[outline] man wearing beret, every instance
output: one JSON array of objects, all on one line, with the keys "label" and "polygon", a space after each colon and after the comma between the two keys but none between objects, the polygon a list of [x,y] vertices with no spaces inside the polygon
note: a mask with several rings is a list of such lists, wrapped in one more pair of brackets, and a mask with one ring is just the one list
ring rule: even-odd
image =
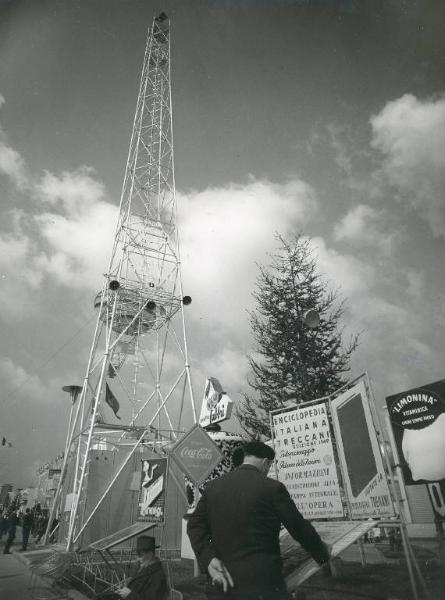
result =
[{"label": "man wearing beret", "polygon": [[155,555],[155,538],[150,536],[139,536],[137,540],[136,550],[140,564],[139,569],[135,576],[129,579],[125,586],[121,587],[110,593],[100,594],[96,597],[105,600],[124,598],[128,600],[166,600],[168,593],[168,587],[166,577],[159,559]]},{"label": "man wearing beret", "polygon": [[320,565],[329,561],[329,551],[311,524],[301,515],[283,484],[266,476],[275,457],[274,450],[262,442],[252,441],[244,445],[244,461],[237,469],[207,484],[195,510],[188,519],[187,532],[202,570],[209,573],[213,585],[209,585],[207,592],[208,598],[230,600],[284,600],[288,598],[282,568],[279,540],[280,527],[282,523],[290,534]]}]

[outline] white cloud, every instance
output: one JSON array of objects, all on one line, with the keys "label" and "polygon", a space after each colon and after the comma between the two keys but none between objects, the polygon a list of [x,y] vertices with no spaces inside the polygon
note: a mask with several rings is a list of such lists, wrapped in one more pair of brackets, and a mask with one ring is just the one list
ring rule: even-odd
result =
[{"label": "white cloud", "polygon": [[105,192],[104,184],[95,179],[95,171],[90,167],[83,166],[72,172],[63,171],[59,177],[47,171],[35,187],[35,193],[42,201],[50,204],[55,207],[60,206],[67,215],[75,217],[84,214],[87,209],[97,203],[104,200]]},{"label": "white cloud", "polygon": [[[27,182],[25,161],[19,153],[7,144],[6,135],[0,125],[0,172],[2,172],[10,178],[14,185],[20,189],[25,187]],[[0,110],[5,103],[5,97],[0,93]]]},{"label": "white cloud", "polygon": [[60,283],[78,288],[87,287],[91,289],[99,289],[102,284],[102,275],[107,269],[117,217],[117,207],[106,202],[100,201],[93,205],[88,204],[82,208],[78,207],[76,216],[69,216],[46,213],[35,218],[39,225],[41,234],[50,247],[49,253],[41,254],[38,265],[48,274],[52,276]]},{"label": "white cloud", "polygon": [[22,366],[16,364],[9,358],[4,356],[0,356],[0,373],[5,394],[6,397],[14,393],[21,397],[25,396],[34,401],[45,402],[48,397],[48,392],[46,387],[38,376],[29,374]]},{"label": "white cloud", "polygon": [[201,401],[204,393],[204,382],[207,377],[217,377],[220,381],[224,390],[232,397],[240,392],[240,386],[246,381],[246,377],[249,369],[247,356],[241,353],[239,349],[231,346],[228,342],[227,345],[217,348],[214,354],[203,359],[199,366],[199,370],[202,375],[199,382],[200,387],[197,389],[199,405]]},{"label": "white cloud", "polygon": [[334,288],[341,287],[341,293],[350,299],[366,294],[375,281],[375,269],[372,265],[353,256],[347,254],[343,254],[332,248],[328,247],[325,241],[321,238],[317,237],[312,239],[312,245],[317,261],[317,265],[320,272],[325,275],[330,286]]},{"label": "white cloud", "polygon": [[350,153],[349,145],[341,137],[346,135],[346,130],[342,130],[336,125],[331,124],[327,127],[330,137],[331,144],[335,152],[334,159],[339,168],[349,177],[352,175],[352,168],[353,170],[352,159]]},{"label": "white cloud", "polygon": [[39,256],[39,267],[64,285],[97,289],[101,287],[103,274],[107,269],[118,212],[117,207],[105,201],[105,187],[94,176],[94,171],[86,167],[82,167],[72,172],[63,172],[59,177],[47,171],[35,187],[35,194],[44,203],[53,206],[55,211],[48,211],[34,217],[41,235],[47,244],[48,249]]},{"label": "white cloud", "polygon": [[399,193],[399,199],[418,211],[427,222],[435,236],[445,236],[445,204],[443,200],[443,191],[445,187],[445,99],[429,100],[422,101],[409,93],[398,99],[387,103],[380,113],[370,118],[373,134],[372,145],[384,154],[383,170],[390,182]]},{"label": "white cloud", "polygon": [[389,231],[387,226],[388,220],[387,216],[384,212],[364,204],[360,204],[350,209],[346,215],[334,226],[334,240],[347,242],[360,248],[367,247],[372,247],[387,255],[389,255],[393,249],[394,244],[400,237],[400,233],[393,229]]},{"label": "white cloud", "polygon": [[27,182],[25,166],[25,162],[19,153],[12,148],[8,146],[0,139],[0,170],[10,178],[17,187],[21,189],[24,188]]},{"label": "white cloud", "polygon": [[7,320],[21,318],[26,313],[33,314],[36,308],[33,303],[28,303],[29,293],[38,289],[41,284],[43,277],[41,270],[35,267],[35,245],[27,236],[22,234],[19,228],[15,227],[14,233],[7,235],[0,235],[0,291],[1,317]]},{"label": "white cloud", "polygon": [[369,253],[360,258],[355,254],[342,253],[331,247],[321,238],[314,238],[312,242],[319,270],[327,277],[328,285],[334,288],[338,287],[347,304],[342,324],[345,328],[345,343],[349,335],[362,331],[360,345],[351,358],[352,372],[354,377],[367,369],[379,383],[378,390],[386,394],[415,385],[413,378],[421,376],[426,368],[432,372],[440,372],[440,355],[434,352],[434,338],[428,330],[429,324],[423,316],[425,311],[424,280],[423,275],[412,269],[398,268],[396,263],[388,260],[377,263],[373,254]]},{"label": "white cloud", "polygon": [[226,332],[230,328],[235,331],[244,326],[248,317],[244,310],[252,304],[251,294],[257,274],[256,262],[262,262],[267,252],[275,249],[276,243],[274,235],[277,231],[284,234],[296,231],[305,225],[317,212],[317,201],[313,189],[302,181],[295,180],[282,185],[265,181],[252,181],[244,185],[235,185],[178,195],[178,205],[180,224],[182,263],[185,292],[193,296],[194,311],[209,327],[222,326]]},{"label": "white cloud", "polygon": [[[38,288],[46,276],[61,284],[76,288],[85,287],[95,290],[102,286],[102,275],[107,269],[118,212],[117,207],[107,202],[105,187],[97,178],[94,169],[84,166],[72,171],[65,171],[58,175],[46,171],[39,180],[28,173],[24,159],[17,151],[6,144],[6,135],[0,127],[0,171],[6,174],[15,186],[40,203],[35,213],[11,211],[13,225],[11,234],[0,237],[0,298],[6,307],[2,313],[6,317],[21,315],[30,288]],[[6,101],[0,93],[0,108]]]},{"label": "white cloud", "polygon": [[34,214],[12,211],[12,234],[0,236],[0,297],[5,308],[2,313],[5,317],[24,316],[24,309],[30,289],[38,289],[45,278],[50,278],[57,283],[72,288],[87,288],[98,291],[102,284],[102,275],[107,268],[118,211],[117,207],[105,201],[104,185],[94,178],[92,170],[83,167],[75,171],[62,173],[60,177],[47,172],[29,191],[43,203],[51,205],[54,210]]}]

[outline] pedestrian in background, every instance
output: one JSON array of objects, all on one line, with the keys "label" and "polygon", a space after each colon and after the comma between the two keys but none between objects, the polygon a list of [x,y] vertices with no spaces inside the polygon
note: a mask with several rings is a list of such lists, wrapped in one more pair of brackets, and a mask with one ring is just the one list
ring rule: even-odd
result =
[{"label": "pedestrian in background", "polygon": [[29,538],[33,525],[33,517],[31,512],[29,508],[26,508],[26,510],[22,520],[22,551],[26,551],[27,549]]},{"label": "pedestrian in background", "polygon": [[6,511],[1,510],[3,511],[0,511],[0,540],[2,539],[3,535],[7,533],[8,525],[8,520],[6,515]]},{"label": "pedestrian in background", "polygon": [[44,534],[45,534],[49,519],[48,515],[46,514],[42,514],[39,520],[36,542],[37,543],[39,543]]},{"label": "pedestrian in background", "polygon": [[7,538],[4,549],[4,554],[11,554],[10,549],[14,541],[16,534],[16,528],[19,522],[18,511],[13,511],[9,514],[8,521],[8,525]]}]

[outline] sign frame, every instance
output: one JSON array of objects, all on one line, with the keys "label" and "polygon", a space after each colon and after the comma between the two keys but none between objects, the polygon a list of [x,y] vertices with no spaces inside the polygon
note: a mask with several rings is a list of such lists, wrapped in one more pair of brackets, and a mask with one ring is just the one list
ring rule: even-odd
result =
[{"label": "sign frame", "polygon": [[[439,473],[432,473],[430,468],[430,473],[424,473],[426,477],[421,477],[422,467],[425,463],[422,458],[417,456],[417,452],[411,452],[408,459],[405,441],[409,439],[406,443],[416,447],[414,439],[423,434],[419,433],[432,427],[437,428],[436,421],[441,418],[443,422],[445,411],[445,378],[437,381],[386,396],[385,402],[391,439],[393,446],[393,452],[398,458],[398,463],[402,472],[405,485],[410,486],[425,485],[439,481],[445,482],[445,477],[440,478]],[[422,444],[422,451],[428,453],[425,449],[431,439],[436,439],[436,448],[432,445],[429,456],[436,450],[435,456],[439,455],[442,459],[438,466],[440,474],[445,473],[445,459],[443,459],[443,448],[437,452],[437,444],[438,434],[436,428],[435,437],[425,438],[423,442],[417,441],[417,448]]]},{"label": "sign frame", "polygon": [[[152,457],[150,458],[141,458],[141,481],[139,486],[138,513],[136,520],[138,522],[152,523],[156,525],[161,525],[165,523],[166,513],[166,507],[167,489],[169,470],[169,461],[168,457]],[[146,496],[145,501],[149,500],[150,490],[152,494],[152,499],[148,504],[147,509],[152,507],[158,510],[153,510],[153,514],[142,515],[143,507],[142,508],[144,486],[146,488],[145,493]],[[144,463],[151,463],[152,467],[151,478],[144,482],[143,478],[144,468]],[[155,472],[159,465],[161,465],[160,474],[156,477]]]},{"label": "sign frame", "polygon": [[[223,459],[223,454],[219,448],[202,427],[197,422],[181,439],[177,441],[170,451],[170,455],[177,465],[180,470],[193,482],[195,486],[199,486],[207,478]],[[199,440],[196,436],[201,436],[201,441],[206,443],[208,447],[215,453],[218,458],[216,462],[214,460],[206,466],[204,470],[197,475],[190,467],[190,465],[179,456],[185,443],[190,440],[197,446],[200,444]],[[195,442],[193,436],[197,438]]]},{"label": "sign frame", "polygon": [[[329,403],[337,446],[337,451],[351,519],[356,520],[371,518],[377,519],[390,517],[395,515],[395,511],[392,494],[390,489],[376,432],[375,425],[371,410],[369,393],[363,376],[338,394],[331,396]],[[374,477],[365,484],[360,493],[354,495],[353,484],[348,467],[347,453],[345,447],[338,415],[338,410],[345,406],[359,395],[361,404],[376,470]],[[371,488],[381,488],[382,493],[375,497],[381,499],[372,502],[382,502],[384,506],[372,506],[373,510],[366,511],[367,496],[371,498],[370,494]],[[364,494],[363,500],[359,499],[361,494]],[[356,501],[358,506],[353,506]]]},{"label": "sign frame", "polygon": [[227,394],[227,393],[223,391],[220,383],[216,377],[207,377],[206,382],[199,420],[199,425],[204,428],[209,425],[230,419],[233,407],[233,402]]},{"label": "sign frame", "polygon": [[[318,477],[325,475],[325,480],[312,482],[315,489],[304,488],[294,481],[293,485],[297,486],[298,492],[292,493],[290,489],[288,490],[299,511],[309,520],[341,518],[345,516],[335,452],[333,447],[329,422],[329,405],[326,397],[308,403],[304,403],[291,407],[270,411],[270,425],[273,442],[276,454],[275,465],[277,478],[288,488],[285,482],[287,476],[294,480],[305,470],[312,470],[310,464],[318,464],[318,469],[314,467],[315,471],[321,471]],[[294,450],[302,457],[292,463],[288,461],[283,469],[285,481],[279,476],[280,468],[277,463],[282,458],[280,450],[277,446],[276,426],[274,421],[279,419],[281,415],[288,415],[289,425],[282,425],[287,429],[297,428],[297,436],[304,425],[308,427],[308,421],[312,423],[312,433],[316,430],[321,438],[317,443],[311,443],[309,448],[303,448],[310,444],[303,441],[298,443],[302,448]],[[314,508],[315,514],[309,514],[301,505],[305,502],[321,505]],[[326,506],[320,506],[330,501],[334,506],[328,510]],[[334,467],[334,473],[329,475],[329,470]],[[309,413],[300,417],[298,413]],[[291,449],[298,448],[292,444]],[[297,500],[301,497],[300,506]],[[323,437],[327,432],[328,438]],[[313,457],[309,458],[309,451]],[[321,447],[326,443],[326,448]],[[322,421],[326,421],[324,427]],[[294,421],[291,415],[295,416]],[[317,483],[321,483],[320,488]]]}]

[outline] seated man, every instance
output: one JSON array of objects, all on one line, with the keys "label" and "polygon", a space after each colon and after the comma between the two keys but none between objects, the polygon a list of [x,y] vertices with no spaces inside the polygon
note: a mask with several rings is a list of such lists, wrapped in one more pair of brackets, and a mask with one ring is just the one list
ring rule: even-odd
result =
[{"label": "seated man", "polygon": [[138,557],[139,564],[139,569],[135,575],[126,582],[126,585],[117,589],[113,592],[104,594],[99,594],[97,598],[110,600],[114,599],[125,598],[128,600],[166,600],[168,595],[168,587],[166,577],[159,559],[155,555],[155,538],[150,536],[144,536],[137,537],[137,543],[136,550]]}]

